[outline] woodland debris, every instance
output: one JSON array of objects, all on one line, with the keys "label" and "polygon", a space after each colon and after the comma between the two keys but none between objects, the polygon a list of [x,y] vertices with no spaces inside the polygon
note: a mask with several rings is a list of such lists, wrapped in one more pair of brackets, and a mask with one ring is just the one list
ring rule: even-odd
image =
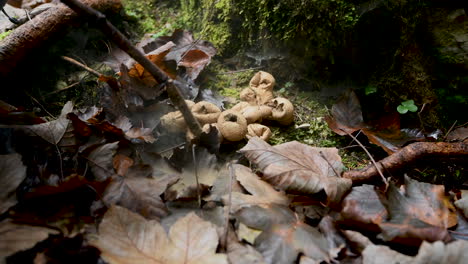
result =
[{"label": "woodland debris", "polygon": [[[65,5],[60,3],[50,8],[46,11],[38,15],[28,22],[22,25],[16,29],[4,39],[0,42],[0,76],[7,76],[23,60],[29,56],[32,52],[36,52],[45,45],[54,39],[63,35],[66,30],[71,26],[80,24],[79,15]],[[118,12],[122,6],[120,0],[82,0],[86,5],[102,12]]]},{"label": "woodland debris", "polygon": [[[403,148],[391,155],[381,160],[376,163],[381,170],[391,172],[400,169],[417,160],[429,157],[448,157],[453,158],[457,157],[468,158],[468,144],[461,142],[456,143],[436,142],[416,142]],[[370,165],[363,169],[347,171],[343,173],[343,177],[346,178],[351,179],[354,183],[368,181],[373,179],[379,175],[377,169],[374,165]]]}]

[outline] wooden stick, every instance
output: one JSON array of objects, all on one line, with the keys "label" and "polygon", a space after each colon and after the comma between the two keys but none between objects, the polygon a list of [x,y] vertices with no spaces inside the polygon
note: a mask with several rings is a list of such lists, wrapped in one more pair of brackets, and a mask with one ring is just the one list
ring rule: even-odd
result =
[{"label": "wooden stick", "polygon": [[377,162],[376,161],[376,166],[370,165],[363,169],[359,170],[352,170],[343,173],[343,177],[351,179],[355,183],[368,181],[373,179],[379,175],[377,168],[384,169],[384,168],[389,171],[394,171],[404,167],[419,159],[422,159],[428,157],[459,157],[468,158],[468,144],[463,142],[452,143],[440,142],[416,142],[403,148],[391,155]]},{"label": "wooden stick", "polygon": [[[13,32],[0,42],[0,77],[6,77],[12,72],[19,63],[35,52],[41,51],[39,50],[45,47],[53,41],[63,35],[66,30],[73,26],[77,26],[79,22],[78,15],[63,4],[58,4],[35,17],[30,21],[13,30]],[[103,12],[117,12],[122,8],[120,0],[82,0],[88,5]]]}]

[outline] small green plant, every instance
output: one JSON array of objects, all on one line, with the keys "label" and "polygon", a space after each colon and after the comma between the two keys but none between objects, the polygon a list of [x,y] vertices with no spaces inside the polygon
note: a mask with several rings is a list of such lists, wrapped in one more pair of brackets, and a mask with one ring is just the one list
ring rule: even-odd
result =
[{"label": "small green plant", "polygon": [[403,102],[397,107],[397,111],[401,114],[404,114],[408,112],[408,111],[412,112],[416,112],[418,109],[418,107],[414,104],[414,100],[408,100]]},{"label": "small green plant", "polygon": [[377,87],[372,86],[369,86],[365,87],[365,94],[368,95],[372,94],[377,92]]}]

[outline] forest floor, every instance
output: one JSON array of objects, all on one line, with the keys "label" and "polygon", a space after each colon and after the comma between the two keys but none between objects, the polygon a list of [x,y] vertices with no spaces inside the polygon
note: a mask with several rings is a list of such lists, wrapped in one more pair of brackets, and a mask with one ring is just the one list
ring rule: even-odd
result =
[{"label": "forest floor", "polygon": [[[7,263],[134,263],[379,263],[392,263],[463,263],[468,253],[468,200],[466,195],[467,127],[455,125],[444,132],[402,127],[400,120],[403,114],[418,116],[414,103],[408,102],[372,122],[364,119],[365,113],[355,92],[348,88],[339,96],[330,96],[326,91],[285,79],[274,80],[275,73],[263,65],[257,65],[240,56],[235,62],[216,56],[216,47],[184,30],[177,30],[165,22],[163,30],[141,36],[158,23],[136,15],[140,23],[117,20],[118,26],[179,89],[191,113],[206,130],[198,139],[180,105],[170,93],[170,84],[162,83],[97,30],[86,27],[73,32],[35,58],[38,62],[49,60],[30,74],[31,78],[14,79],[19,87],[29,87],[19,94],[6,91],[0,102],[0,185],[4,191],[0,198],[0,258]],[[232,127],[245,134],[233,142],[223,127]],[[173,9],[160,10],[171,18]],[[272,135],[266,140],[260,139],[270,130]],[[263,125],[258,131],[246,125]],[[290,101],[293,115],[286,116]],[[257,117],[261,109],[267,109],[267,114]],[[14,72],[11,76],[22,76],[23,72]],[[240,108],[224,115],[227,109]],[[0,44],[10,41],[6,35]],[[255,111],[248,112],[246,107],[254,107]],[[137,11],[128,6],[126,12]]]}]

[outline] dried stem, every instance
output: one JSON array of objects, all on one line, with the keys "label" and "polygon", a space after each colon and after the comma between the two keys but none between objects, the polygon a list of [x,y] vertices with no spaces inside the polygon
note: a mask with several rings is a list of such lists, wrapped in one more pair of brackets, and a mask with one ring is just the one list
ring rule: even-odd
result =
[{"label": "dried stem", "polygon": [[341,131],[345,132],[348,135],[353,138],[353,139],[366,153],[371,160],[373,164],[377,170],[379,175],[380,175],[382,180],[385,184],[387,186],[388,186],[388,182],[385,178],[382,172],[378,166],[376,162],[372,156],[362,143],[355,137],[351,134],[346,131],[341,129]]}]

